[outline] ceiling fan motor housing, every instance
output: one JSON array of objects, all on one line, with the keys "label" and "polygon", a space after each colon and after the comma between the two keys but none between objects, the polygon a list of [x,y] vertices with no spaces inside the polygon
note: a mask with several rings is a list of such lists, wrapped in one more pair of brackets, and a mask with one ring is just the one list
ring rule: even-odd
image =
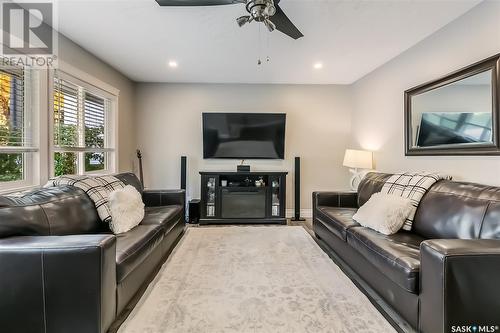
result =
[{"label": "ceiling fan motor housing", "polygon": [[249,12],[255,21],[259,22],[263,22],[276,13],[276,8],[273,0],[248,0],[246,6],[247,11]]}]

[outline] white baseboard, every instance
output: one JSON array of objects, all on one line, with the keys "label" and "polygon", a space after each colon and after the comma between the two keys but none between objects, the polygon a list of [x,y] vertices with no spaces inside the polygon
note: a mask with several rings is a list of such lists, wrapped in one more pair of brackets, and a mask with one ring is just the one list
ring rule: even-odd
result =
[{"label": "white baseboard", "polygon": [[[312,218],[312,209],[301,209],[300,212],[301,217],[304,218]],[[286,209],[286,218],[290,218],[294,217],[294,209]]]}]

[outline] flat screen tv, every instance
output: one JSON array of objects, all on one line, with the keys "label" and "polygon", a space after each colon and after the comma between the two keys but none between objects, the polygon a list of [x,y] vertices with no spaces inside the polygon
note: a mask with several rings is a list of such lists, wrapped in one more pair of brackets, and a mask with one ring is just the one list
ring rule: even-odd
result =
[{"label": "flat screen tv", "polygon": [[203,155],[205,159],[212,158],[235,159],[284,159],[285,141],[285,132],[286,114],[254,113],[203,113]]}]

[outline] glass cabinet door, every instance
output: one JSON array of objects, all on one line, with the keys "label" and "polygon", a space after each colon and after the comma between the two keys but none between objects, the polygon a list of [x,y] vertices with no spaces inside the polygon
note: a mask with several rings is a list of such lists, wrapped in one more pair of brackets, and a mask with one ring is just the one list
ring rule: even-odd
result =
[{"label": "glass cabinet door", "polygon": [[215,217],[216,211],[216,178],[215,176],[213,177],[208,177],[207,180],[206,185],[207,189],[206,194],[206,216],[209,217]]},{"label": "glass cabinet door", "polygon": [[277,178],[272,178],[271,184],[271,195],[272,193],[271,202],[271,215],[274,217],[279,217],[281,209],[280,208],[280,178],[276,177]]}]

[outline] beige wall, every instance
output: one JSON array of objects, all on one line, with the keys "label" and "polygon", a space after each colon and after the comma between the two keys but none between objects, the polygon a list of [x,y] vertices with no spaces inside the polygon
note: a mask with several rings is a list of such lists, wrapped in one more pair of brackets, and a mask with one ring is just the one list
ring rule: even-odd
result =
[{"label": "beige wall", "polygon": [[146,186],[160,188],[178,188],[180,175],[180,155],[188,155],[188,197],[199,198],[200,184],[199,170],[235,170],[239,160],[203,160],[202,155],[202,133],[201,116],[202,112],[281,112],[287,114],[285,161],[273,160],[268,161],[248,160],[253,170],[286,170],[292,173],[288,176],[287,209],[293,208],[293,158],[299,155],[302,159],[302,185],[301,204],[304,209],[311,209],[311,192],[317,190],[344,189],[348,187],[348,170],[342,166],[343,153],[349,141],[351,104],[349,88],[345,86],[281,85],[227,85],[205,84],[164,84],[138,83],[137,88],[137,120],[139,145],[143,151]]},{"label": "beige wall", "polygon": [[439,171],[449,173],[456,179],[478,182],[500,186],[500,157],[404,157],[403,102],[403,92],[412,87],[434,79],[500,52],[500,1],[486,1],[447,26],[357,82],[353,87],[354,111],[352,115],[352,127],[353,145],[376,151],[375,158],[378,170],[389,172],[405,170],[420,170]]},{"label": "beige wall", "polygon": [[133,171],[136,145],[136,134],[134,101],[135,95],[135,83],[115,69],[64,36],[59,34],[59,59],[68,64],[120,90],[118,105],[118,125],[119,137],[118,148],[119,156],[118,167],[119,171]]}]

